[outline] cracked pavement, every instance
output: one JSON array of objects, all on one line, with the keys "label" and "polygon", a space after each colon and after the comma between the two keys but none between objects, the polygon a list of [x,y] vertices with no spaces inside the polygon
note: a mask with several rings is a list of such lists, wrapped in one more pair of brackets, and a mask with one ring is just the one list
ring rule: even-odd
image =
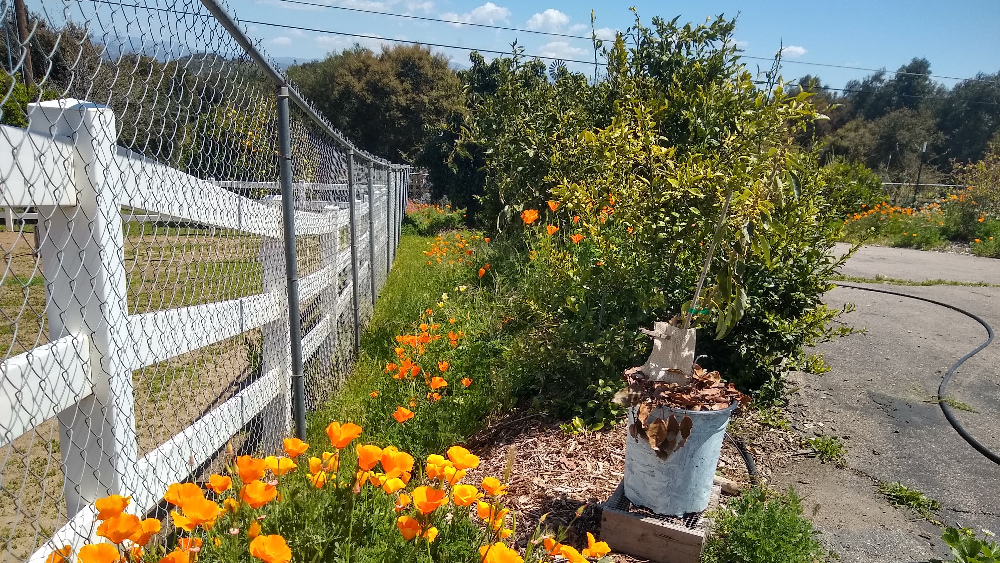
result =
[{"label": "cracked pavement", "polygon": [[[946,558],[949,552],[940,540],[941,529],[910,509],[891,506],[878,491],[878,483],[899,481],[942,503],[935,516],[941,523],[1000,532],[1000,467],[974,451],[948,424],[935,400],[938,384],[950,365],[986,339],[986,332],[977,322],[955,311],[921,301],[838,286],[824,298],[832,308],[851,302],[858,307],[842,321],[866,331],[819,345],[814,351],[822,354],[833,369],[822,375],[793,373],[789,410],[795,429],[804,436],[833,435],[840,437],[847,449],[845,470],[807,458],[798,459],[773,477],[772,487],[794,486],[827,545],[845,561],[876,562],[924,561],[933,557]],[[955,410],[957,417],[972,435],[993,451],[1000,451],[1000,342],[996,342],[965,363],[953,377],[947,395],[974,411]],[[878,256],[864,249],[842,268],[844,275],[874,277],[876,272],[891,278],[1000,282],[1000,259],[984,265],[974,257],[926,252],[906,251],[907,267],[891,267],[891,261],[857,260],[858,256]],[[1000,330],[1000,288],[949,286],[897,286],[878,284],[856,284],[936,299],[974,312]]]}]

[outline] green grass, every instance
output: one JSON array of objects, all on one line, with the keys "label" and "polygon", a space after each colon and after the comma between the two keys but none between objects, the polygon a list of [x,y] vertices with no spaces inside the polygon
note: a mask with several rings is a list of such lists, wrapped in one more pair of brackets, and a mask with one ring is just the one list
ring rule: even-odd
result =
[{"label": "green grass", "polygon": [[880,491],[885,497],[889,503],[895,506],[911,508],[926,519],[932,522],[936,522],[933,516],[932,511],[940,510],[940,502],[930,498],[924,493],[916,489],[909,488],[897,481],[890,483],[882,483],[878,486]]},{"label": "green grass", "polygon": [[940,285],[957,286],[980,287],[1000,287],[1000,284],[993,284],[985,282],[965,282],[941,279],[923,280],[918,281],[886,277],[878,274],[874,278],[858,276],[834,275],[829,278],[833,281],[838,281],[860,283],[872,283],[896,285],[909,286],[935,286]]},{"label": "green grass", "polygon": [[[372,318],[362,336],[361,354],[348,377],[327,403],[309,417],[309,440],[327,441],[323,430],[330,421],[354,422],[364,427],[366,440],[383,446],[393,444],[418,458],[442,451],[480,429],[490,417],[513,406],[515,386],[506,367],[507,351],[515,333],[504,328],[493,291],[478,291],[478,278],[463,269],[426,264],[427,258],[423,253],[434,241],[433,237],[403,235],[393,269],[381,293]],[[422,314],[429,308],[436,310],[434,323],[442,323],[444,333],[453,326],[468,333],[458,347],[428,354],[416,362],[429,372],[436,371],[437,361],[446,360],[451,364],[444,376],[449,382],[448,392],[440,402],[415,408],[416,417],[400,425],[391,416],[398,406],[406,406],[411,398],[424,399],[422,391],[393,378],[383,370],[388,362],[397,362],[395,335],[417,333]],[[458,381],[464,377],[472,378],[474,384],[466,390]],[[447,324],[448,318],[456,318],[456,325]],[[446,292],[449,297],[446,302],[441,299]]]},{"label": "green grass", "polygon": [[818,563],[835,559],[835,555],[826,551],[816,537],[818,533],[804,516],[801,501],[792,488],[785,494],[755,488],[734,499],[729,500],[724,508],[713,511],[714,526],[700,558],[703,563]]},{"label": "green grass", "polygon": [[841,468],[844,464],[844,460],[846,453],[846,448],[841,440],[835,436],[821,436],[808,439],[807,443],[813,451],[813,455],[819,458],[822,463],[833,463]]}]

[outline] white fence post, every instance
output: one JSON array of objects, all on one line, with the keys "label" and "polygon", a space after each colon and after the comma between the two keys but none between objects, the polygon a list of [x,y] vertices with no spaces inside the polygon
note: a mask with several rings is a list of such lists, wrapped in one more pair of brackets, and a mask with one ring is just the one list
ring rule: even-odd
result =
[{"label": "white fence post", "polygon": [[[265,375],[276,369],[279,373],[279,391],[272,408],[265,411],[262,422],[263,436],[288,435],[291,429],[292,419],[290,404],[291,392],[291,361],[287,306],[285,306],[277,319],[262,326],[261,375]],[[261,252],[263,293],[286,291],[285,260],[282,238],[264,236],[262,241]]]},{"label": "white fence post", "polygon": [[120,210],[122,186],[115,182],[114,171],[109,169],[115,156],[117,135],[115,115],[109,107],[71,99],[28,104],[29,130],[45,134],[74,136],[76,150],[75,169],[78,198],[77,207],[44,207],[39,210],[40,249],[47,292],[47,305],[50,339],[70,334],[90,335],[91,375],[95,392],[59,414],[60,444],[64,470],[67,511],[71,517],[96,499],[109,494],[130,495],[137,485],[134,473],[138,456],[132,377],[127,356],[130,337],[127,331],[127,284],[124,263],[124,237]]}]

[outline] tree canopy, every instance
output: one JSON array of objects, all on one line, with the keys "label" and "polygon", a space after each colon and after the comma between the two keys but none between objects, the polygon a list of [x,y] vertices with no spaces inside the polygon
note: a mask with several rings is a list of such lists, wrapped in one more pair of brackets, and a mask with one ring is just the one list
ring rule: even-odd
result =
[{"label": "tree canopy", "polygon": [[329,120],[364,150],[394,161],[403,160],[412,162],[421,148],[437,129],[464,109],[464,96],[461,82],[444,55],[431,53],[429,48],[417,45],[384,47],[379,54],[357,45],[338,54],[332,54],[324,60],[295,65],[288,69],[288,75]]}]

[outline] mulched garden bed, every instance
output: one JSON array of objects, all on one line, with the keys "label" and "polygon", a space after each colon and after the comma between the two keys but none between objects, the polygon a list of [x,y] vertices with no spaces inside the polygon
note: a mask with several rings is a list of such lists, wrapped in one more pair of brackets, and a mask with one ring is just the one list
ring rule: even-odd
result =
[{"label": "mulched garden bed", "polygon": [[[517,410],[496,421],[470,438],[467,447],[481,459],[480,467],[469,472],[466,482],[475,484],[487,475],[504,476],[512,445],[514,449],[512,468],[508,483],[508,506],[517,517],[516,543],[522,549],[533,532],[541,516],[547,513],[546,524],[552,529],[570,524],[580,506],[585,509],[570,531],[566,542],[578,547],[586,545],[586,531],[599,535],[601,520],[601,504],[609,498],[623,477],[626,428],[624,419],[607,431],[567,434],[560,429],[560,423],[539,413]],[[799,438],[790,432],[765,426],[746,413],[735,416],[729,428],[747,443],[765,483],[775,468],[783,466],[800,448]],[[745,488],[750,485],[742,457],[730,441],[725,441],[720,459],[720,473]],[[617,554],[617,561],[631,563],[641,560]]]}]

